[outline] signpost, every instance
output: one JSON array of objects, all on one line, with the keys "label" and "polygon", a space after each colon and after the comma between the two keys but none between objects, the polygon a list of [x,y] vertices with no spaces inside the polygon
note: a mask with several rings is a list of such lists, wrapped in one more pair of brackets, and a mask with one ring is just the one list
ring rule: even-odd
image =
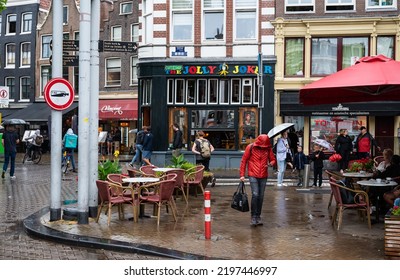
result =
[{"label": "signpost", "polygon": [[79,40],[63,40],[63,50],[64,52],[69,51],[79,51]]},{"label": "signpost", "polygon": [[55,110],[61,111],[70,107],[74,100],[74,91],[72,85],[66,80],[62,78],[54,78],[47,83],[44,90],[44,94],[45,100],[50,107]]},{"label": "signpost", "polygon": [[63,54],[63,66],[79,66],[79,56],[77,55],[67,55]]},{"label": "signpost", "polygon": [[99,40],[99,52],[131,52],[133,53],[137,51],[137,44],[134,42],[111,41],[107,41]]},{"label": "signpost", "polygon": [[8,107],[9,103],[9,87],[0,87],[0,107]]}]

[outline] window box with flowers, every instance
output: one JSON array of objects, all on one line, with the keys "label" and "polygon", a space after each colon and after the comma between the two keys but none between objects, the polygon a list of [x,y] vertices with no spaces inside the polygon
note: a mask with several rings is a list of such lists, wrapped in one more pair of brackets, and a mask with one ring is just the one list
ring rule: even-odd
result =
[{"label": "window box with flowers", "polygon": [[395,206],[389,210],[385,217],[385,259],[393,259],[400,260],[400,206]]}]

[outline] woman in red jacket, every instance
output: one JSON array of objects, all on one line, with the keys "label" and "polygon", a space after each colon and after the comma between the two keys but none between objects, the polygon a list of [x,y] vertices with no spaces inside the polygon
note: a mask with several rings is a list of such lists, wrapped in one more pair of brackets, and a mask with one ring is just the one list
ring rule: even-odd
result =
[{"label": "woman in red jacket", "polygon": [[253,144],[247,146],[242,158],[240,166],[240,180],[245,181],[246,166],[252,193],[251,204],[251,226],[263,225],[260,217],[263,203],[265,189],[268,176],[268,166],[276,165],[276,159],[272,149],[269,137],[265,134],[262,134],[258,136]]}]

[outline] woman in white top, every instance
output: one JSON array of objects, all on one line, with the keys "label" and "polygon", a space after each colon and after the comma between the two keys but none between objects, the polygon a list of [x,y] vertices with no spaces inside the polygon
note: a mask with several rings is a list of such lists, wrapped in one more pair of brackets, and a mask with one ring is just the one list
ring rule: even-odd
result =
[{"label": "woman in white top", "polygon": [[394,153],[391,149],[384,149],[383,154],[383,158],[385,159],[381,162],[379,164],[376,168],[376,169],[378,172],[382,172],[390,165],[391,159]]}]

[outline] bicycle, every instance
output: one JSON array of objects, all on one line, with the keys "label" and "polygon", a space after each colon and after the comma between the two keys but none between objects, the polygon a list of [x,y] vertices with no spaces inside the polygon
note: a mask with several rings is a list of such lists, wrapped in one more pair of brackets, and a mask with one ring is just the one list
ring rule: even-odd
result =
[{"label": "bicycle", "polygon": [[[26,151],[22,161],[23,165],[30,157],[33,163],[37,164],[41,161],[42,153],[41,148],[40,146],[36,146],[30,143],[27,143],[26,146]],[[30,149],[28,149],[32,146],[33,146],[31,150],[31,155],[28,153]]]},{"label": "bicycle", "polygon": [[63,173],[66,174],[68,170],[71,165],[71,151],[69,149],[65,149],[63,152],[62,164],[61,168]]}]

